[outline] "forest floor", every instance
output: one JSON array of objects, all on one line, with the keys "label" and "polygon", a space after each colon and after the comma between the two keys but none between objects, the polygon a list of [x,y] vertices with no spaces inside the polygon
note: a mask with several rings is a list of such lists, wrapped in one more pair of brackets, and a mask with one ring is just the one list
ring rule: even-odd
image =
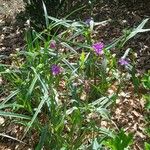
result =
[{"label": "forest floor", "polygon": [[[144,109],[144,101],[141,95],[145,92],[143,89],[139,89],[140,94],[135,96],[133,88],[129,82],[129,85],[124,92],[120,93],[120,98],[119,98],[115,107],[112,111],[112,119],[115,123],[118,128],[124,128],[126,131],[134,133],[135,142],[133,149],[136,150],[143,150],[143,143],[150,140],[145,134],[145,130],[146,124],[144,118],[147,113]],[[122,35],[123,29],[131,28],[137,26],[145,18],[150,17],[150,8],[145,8],[138,5],[132,8],[128,7],[124,5],[119,6],[112,4],[108,4],[103,4],[97,5],[94,9],[93,16],[96,21],[101,21],[109,19],[114,20],[104,26],[98,27],[96,31],[95,39],[102,39],[106,44],[112,41],[116,38]],[[22,0],[0,0],[0,55],[4,56],[2,60],[0,57],[0,63],[3,62],[10,64],[11,62],[11,54],[24,48],[24,32],[26,28],[26,22],[23,20],[17,20],[16,18],[24,9],[24,5]],[[141,74],[150,69],[150,37],[149,33],[145,33],[139,35],[130,42],[128,44],[125,48],[131,47],[137,54],[137,62],[138,62],[136,67],[139,73]],[[23,128],[15,125],[8,125],[3,117],[0,117],[0,130],[6,134],[14,137],[19,139],[22,129]],[[17,149],[19,150],[32,149],[32,147],[21,144],[6,138],[0,138],[0,150],[13,150]],[[109,91],[110,93],[114,91],[115,87],[111,86]],[[150,23],[145,27],[150,28]],[[103,124],[107,126],[107,123],[103,122]],[[24,142],[28,141],[26,138]],[[0,97],[2,97],[1,92]],[[34,136],[30,138],[34,138]],[[1,86],[1,80],[0,83]]]}]

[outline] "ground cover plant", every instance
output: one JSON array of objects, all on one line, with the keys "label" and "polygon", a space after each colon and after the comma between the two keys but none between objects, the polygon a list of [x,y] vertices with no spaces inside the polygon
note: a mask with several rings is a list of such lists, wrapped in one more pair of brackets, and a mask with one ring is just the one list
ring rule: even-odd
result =
[{"label": "ground cover plant", "polygon": [[[142,84],[145,89],[149,89],[149,72],[142,77],[138,77],[134,65],[135,62],[133,53],[131,48],[124,49],[124,45],[131,39],[139,33],[150,31],[150,29],[144,29],[144,25],[148,22],[148,19],[143,20],[141,24],[135,28],[130,30],[125,30],[121,37],[110,43],[105,44],[100,38],[98,42],[93,38],[94,26],[103,24],[104,22],[97,23],[90,19],[83,21],[75,21],[64,19],[59,19],[52,17],[46,15],[46,7],[44,6],[46,23],[47,27],[43,32],[39,33],[34,30],[28,30],[25,37],[26,41],[25,49],[13,55],[13,65],[0,64],[1,77],[6,81],[5,87],[1,87],[1,91],[8,90],[10,94],[0,103],[0,115],[11,118],[16,123],[26,127],[20,140],[24,140],[24,138],[29,137],[36,131],[36,139],[34,139],[34,149],[67,149],[110,149],[115,150],[132,149],[130,147],[133,143],[133,134],[124,132],[124,129],[119,129],[115,123],[111,119],[111,110],[115,104],[120,92],[127,86],[127,82],[131,82],[134,87],[135,95]],[[116,56],[111,49],[115,49],[119,51],[124,50],[124,51],[121,57]],[[62,30],[51,35],[51,30],[63,27]],[[110,93],[109,90],[113,84],[117,88]],[[144,95],[147,99],[147,108],[149,107],[148,94]],[[103,121],[107,121],[108,124],[105,128],[102,124]],[[145,145],[145,149],[149,148],[148,141]],[[1,136],[6,137],[7,135],[1,133]]]},{"label": "ground cover plant", "polygon": [[[86,0],[83,1],[79,0],[72,2],[72,0],[52,0],[24,0],[26,9],[26,18],[31,20],[31,24],[33,25],[36,30],[40,30],[40,31],[44,29],[45,27],[45,23],[43,7],[43,2],[46,7],[48,16],[52,16],[58,18],[64,18],[68,17],[75,18],[71,15],[67,16],[69,15],[67,14],[74,13],[74,11],[80,10],[82,7],[82,11],[85,12],[88,10],[89,12],[89,14],[91,14],[93,9],[93,5],[97,2],[94,0],[90,0],[92,1]],[[75,13],[76,19],[78,19],[82,17],[76,13],[76,14]]]}]

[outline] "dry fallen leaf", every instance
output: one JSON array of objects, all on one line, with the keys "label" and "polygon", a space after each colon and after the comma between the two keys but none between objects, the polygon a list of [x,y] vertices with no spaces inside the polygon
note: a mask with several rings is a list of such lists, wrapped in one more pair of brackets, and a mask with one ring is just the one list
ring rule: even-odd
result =
[{"label": "dry fallen leaf", "polygon": [[4,124],[5,120],[3,117],[0,117],[0,125]]}]

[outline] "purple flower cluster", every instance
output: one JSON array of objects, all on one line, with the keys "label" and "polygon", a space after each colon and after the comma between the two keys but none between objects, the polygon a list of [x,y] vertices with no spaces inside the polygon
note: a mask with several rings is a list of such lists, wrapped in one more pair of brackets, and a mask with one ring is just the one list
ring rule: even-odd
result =
[{"label": "purple flower cluster", "polygon": [[119,61],[120,65],[125,66],[129,65],[129,64],[128,60],[124,58],[120,58]]},{"label": "purple flower cluster", "polygon": [[[97,42],[99,43],[94,43],[92,46],[92,47],[97,55],[101,55],[105,52],[103,50],[104,48],[104,43],[102,42]],[[119,62],[121,66],[128,66],[129,65],[129,61],[125,58],[121,57],[118,62]]]},{"label": "purple flower cluster", "polygon": [[90,18],[86,20],[85,22],[89,27],[92,21],[93,23],[93,18]]},{"label": "purple flower cluster", "polygon": [[56,41],[55,40],[51,40],[50,43],[50,47],[51,49],[55,49],[56,47]]},{"label": "purple flower cluster", "polygon": [[98,55],[102,55],[103,53],[104,43],[100,42],[93,44],[92,47],[96,53]]},{"label": "purple flower cluster", "polygon": [[52,65],[52,68],[51,69],[52,73],[54,76],[60,74],[61,72],[61,70],[60,66],[56,65]]}]

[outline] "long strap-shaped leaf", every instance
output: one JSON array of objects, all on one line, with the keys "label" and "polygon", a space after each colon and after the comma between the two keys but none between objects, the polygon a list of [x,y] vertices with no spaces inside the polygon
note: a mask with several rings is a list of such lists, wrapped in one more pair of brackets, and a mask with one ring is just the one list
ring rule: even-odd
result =
[{"label": "long strap-shaped leaf", "polygon": [[43,93],[43,97],[41,97],[41,101],[40,104],[39,104],[37,109],[34,115],[33,115],[32,119],[29,123],[28,127],[27,127],[25,132],[22,138],[23,139],[31,127],[37,117],[41,110],[41,109],[46,101],[48,100],[49,96],[48,97],[48,92],[47,88],[44,84],[40,77],[37,73],[35,68],[33,67],[30,68],[34,71],[34,72],[36,76],[40,82],[42,86],[43,91],[42,89]]},{"label": "long strap-shaped leaf", "polygon": [[49,25],[49,22],[47,10],[44,2],[42,1],[44,12],[46,24],[47,29]]},{"label": "long strap-shaped leaf", "polygon": [[124,41],[123,42],[122,46],[129,40],[135,36],[136,36],[136,34],[144,32],[146,32],[150,31],[150,29],[143,29],[143,28],[148,21],[150,19],[144,19],[146,20],[142,20],[144,21],[136,28],[132,30],[130,34],[126,37],[127,36],[123,35],[116,39],[105,48],[107,50],[108,50],[115,47],[120,41]]},{"label": "long strap-shaped leaf", "polygon": [[3,102],[0,104],[3,105],[8,102],[11,98],[18,94],[20,91],[18,88],[17,90],[13,91],[9,96],[5,98]]},{"label": "long strap-shaped leaf", "polygon": [[1,102],[0,104],[0,110],[6,108],[12,107],[16,107],[20,108],[24,106],[14,103],[13,103],[1,105]]},{"label": "long strap-shaped leaf", "polygon": [[31,118],[28,116],[20,114],[9,112],[0,111],[0,116],[11,117],[17,118],[30,120]]},{"label": "long strap-shaped leaf", "polygon": [[45,125],[45,126],[42,130],[40,139],[38,144],[36,148],[34,149],[37,150],[41,150],[44,144],[47,134],[48,129],[48,125]]},{"label": "long strap-shaped leaf", "polygon": [[127,36],[125,41],[124,41],[123,45],[129,40],[135,36],[135,35],[139,33],[146,32],[150,31],[150,29],[143,29],[144,25],[148,22],[149,19],[144,19],[146,20],[143,20],[141,24],[130,33],[129,36]]}]

